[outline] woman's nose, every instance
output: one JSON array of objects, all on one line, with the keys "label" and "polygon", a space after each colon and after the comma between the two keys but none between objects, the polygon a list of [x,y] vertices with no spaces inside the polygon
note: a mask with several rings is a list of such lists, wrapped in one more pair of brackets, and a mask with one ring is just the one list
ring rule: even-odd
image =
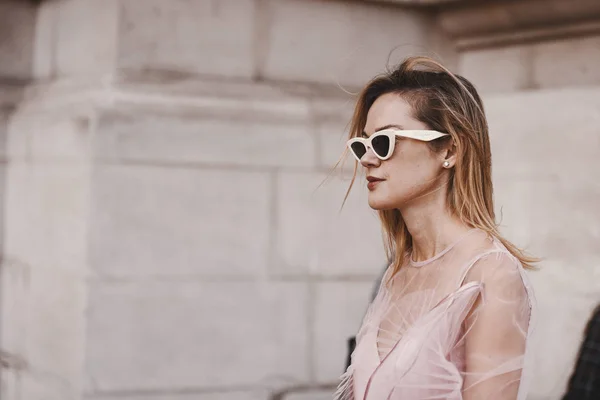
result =
[{"label": "woman's nose", "polygon": [[381,162],[381,160],[376,156],[371,148],[367,148],[366,152],[363,156],[360,161],[361,165],[366,168],[370,167],[374,167],[378,166]]}]

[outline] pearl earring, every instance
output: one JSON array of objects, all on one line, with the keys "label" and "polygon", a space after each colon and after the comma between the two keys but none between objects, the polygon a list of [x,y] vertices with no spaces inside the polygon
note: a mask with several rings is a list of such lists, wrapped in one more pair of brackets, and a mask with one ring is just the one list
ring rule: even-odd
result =
[{"label": "pearl earring", "polygon": [[449,161],[444,161],[443,166],[446,168],[448,168],[450,165]]}]

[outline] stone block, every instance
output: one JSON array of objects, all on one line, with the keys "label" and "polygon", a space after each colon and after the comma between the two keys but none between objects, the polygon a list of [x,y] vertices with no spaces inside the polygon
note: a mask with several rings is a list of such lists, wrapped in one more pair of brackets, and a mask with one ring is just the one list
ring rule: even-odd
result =
[{"label": "stone block", "polygon": [[522,176],[508,175],[504,176],[498,174],[494,179],[494,196],[496,220],[499,223],[502,234],[509,240],[521,248],[531,251],[534,236],[531,215],[534,208],[539,207],[534,202],[540,199],[535,197],[535,188],[532,184],[535,178],[526,175]]},{"label": "stone block", "polygon": [[[35,256],[31,253],[32,244],[38,244],[40,231],[36,230],[32,232],[32,227],[36,226],[35,222],[39,217],[39,210],[37,214],[34,205],[35,201],[34,194],[36,190],[31,166],[19,163],[12,163],[5,167],[6,174],[5,178],[6,182],[6,186],[11,189],[7,192],[4,201],[5,202],[4,225],[3,230],[7,233],[3,245],[4,257],[13,260],[17,260],[27,265],[31,265],[40,258]],[[36,234],[36,238],[31,236]]]},{"label": "stone block", "polygon": [[19,332],[27,337],[27,348],[26,359],[33,370],[44,371],[60,377],[74,387],[78,387],[84,356],[84,342],[85,322],[84,311],[86,304],[86,283],[79,275],[66,272],[37,268],[32,270],[29,277],[28,310],[28,328],[26,332]]},{"label": "stone block", "polygon": [[[582,262],[596,253],[595,246],[600,234],[592,216],[597,214],[595,205],[599,199],[597,171],[600,165],[595,155],[600,149],[600,140],[594,131],[595,121],[600,121],[597,95],[591,91],[584,90],[554,93],[549,92],[506,96],[488,101],[492,143],[493,161],[496,179],[497,211],[500,217],[500,207],[505,206],[503,225],[509,224],[510,237],[519,238],[516,242],[526,246],[535,254],[564,260],[569,263]],[[552,110],[552,118],[547,117],[548,110]],[[565,230],[570,231],[569,235],[564,235]]]},{"label": "stone block", "polygon": [[358,332],[363,318],[369,304],[375,284],[374,280],[368,280],[364,282],[320,282],[316,284],[315,300],[313,306],[315,315],[313,331],[315,339],[314,350],[315,374],[317,381],[326,383],[331,382],[336,382],[344,370],[347,354],[347,340]]},{"label": "stone block", "polygon": [[5,131],[5,141],[3,154],[5,158],[13,160],[23,160],[29,158],[30,150],[30,139],[31,131],[34,129],[35,123],[25,118],[15,118],[15,114],[11,113],[10,115],[4,115]]},{"label": "stone block", "polygon": [[79,274],[85,274],[87,259],[87,226],[89,195],[89,167],[70,164],[44,164],[13,162],[8,165],[6,175],[6,184],[8,188],[5,201],[5,225],[4,256],[32,266],[49,269],[63,269]]},{"label": "stone block", "polygon": [[600,259],[600,254],[596,245],[600,239],[600,228],[597,222],[599,217],[597,207],[600,202],[600,188],[596,183],[600,178],[599,173],[590,171],[589,175],[570,178],[538,175],[529,175],[525,172],[520,176],[511,175],[498,177],[495,182],[496,206],[497,220],[501,222],[501,230],[508,238],[534,255],[555,261],[559,260],[576,268],[590,265],[591,258]]},{"label": "stone block", "polygon": [[600,94],[596,88],[576,89],[569,89],[490,95],[484,99],[489,122],[494,168],[496,172],[518,175],[522,173],[552,175],[569,177],[587,173],[599,164],[597,155],[600,150],[600,139],[596,127],[600,122]]},{"label": "stone block", "polygon": [[0,76],[9,80],[26,80],[30,78],[32,74],[32,66],[33,62],[32,58],[35,30],[36,8],[34,4],[28,2],[14,1],[4,1],[0,3],[0,54],[2,54],[2,61],[0,64]]},{"label": "stone block", "polygon": [[[12,135],[26,137],[22,139],[14,139],[27,141],[27,155],[37,162],[47,162],[62,161],[86,163],[89,161],[92,130],[90,117],[40,114],[33,115],[20,115],[11,128]],[[19,158],[18,148],[14,155]]]},{"label": "stone block", "polygon": [[95,273],[117,276],[190,275],[250,276],[264,274],[268,260],[271,186],[268,173],[233,170],[170,168],[133,166],[98,166],[93,173],[93,209],[91,215],[90,260]]},{"label": "stone block", "polygon": [[268,13],[267,18],[270,24],[266,40],[267,48],[260,73],[267,78],[298,81],[305,81],[353,86],[363,85],[376,74],[383,72],[388,62],[395,63],[409,54],[429,52],[429,34],[433,26],[420,12],[381,5],[365,4],[358,2],[320,2],[317,7],[314,3],[298,0],[285,1],[269,1],[261,12]]},{"label": "stone block", "polygon": [[542,88],[553,88],[569,86],[583,86],[600,84],[600,71],[597,66],[600,62],[600,36],[591,36],[589,37],[578,37],[554,41],[550,41],[536,44],[533,48],[533,77],[535,85]]},{"label": "stone block", "polygon": [[[533,205],[531,214],[531,223],[534,230],[535,247],[546,257],[562,261],[575,267],[586,265],[594,257],[596,262],[600,262],[600,251],[597,244],[600,239],[600,211],[597,206],[600,202],[600,175],[599,170],[596,166],[595,170],[590,170],[587,176],[577,176],[551,181],[532,182],[532,195],[530,199]],[[600,264],[597,270],[600,274]]]},{"label": "stone block", "polygon": [[359,176],[344,208],[340,211],[349,182],[335,175],[328,178],[326,174],[310,173],[279,173],[277,181],[277,199],[278,203],[275,239],[276,244],[275,255],[276,268],[273,272],[277,274],[292,275],[303,275],[307,274],[335,276],[348,276],[357,275],[376,276],[386,262],[378,217],[368,206],[364,179]]},{"label": "stone block", "polygon": [[250,390],[223,389],[222,391],[217,391],[213,392],[202,390],[196,392],[192,391],[188,393],[181,393],[181,391],[175,391],[171,393],[160,393],[130,394],[132,395],[110,393],[104,394],[91,394],[83,396],[83,400],[270,400],[268,391],[264,389]]},{"label": "stone block", "polygon": [[13,360],[8,368],[3,368],[2,379],[2,397],[10,400],[43,398],[51,400],[78,399],[81,391],[81,373],[83,361],[84,319],[84,309],[86,301],[84,281],[82,277],[69,271],[39,267],[35,268],[12,259],[5,258],[2,265],[1,286],[2,293],[0,334],[2,338],[2,350],[8,352]]},{"label": "stone block", "polygon": [[1,297],[0,310],[1,314],[0,334],[2,338],[2,351],[10,354],[14,364],[7,369],[19,374],[27,364],[25,357],[27,352],[27,347],[26,338],[23,332],[27,332],[29,321],[27,313],[22,311],[29,309],[30,281],[30,271],[31,267],[22,263],[18,263],[17,260],[4,258],[2,262],[2,266],[0,270],[0,293]]},{"label": "stone block", "polygon": [[[1,325],[2,348],[25,361],[25,371],[9,371],[6,393],[19,392],[25,399],[75,399],[79,389],[79,375],[81,371],[83,356],[85,289],[84,281],[86,253],[87,199],[87,177],[89,172],[72,165],[49,165],[30,163],[11,162],[7,168],[7,191],[5,201],[2,278]],[[12,379],[10,374],[20,374]]]},{"label": "stone block", "polygon": [[334,391],[324,390],[311,390],[306,392],[296,393],[291,393],[284,396],[282,400],[329,400],[333,398]]},{"label": "stone block", "polygon": [[476,87],[480,93],[485,93],[512,92],[531,87],[531,46],[525,45],[466,51],[460,54],[459,58],[458,73],[470,80]]},{"label": "stone block", "polygon": [[[522,176],[499,176],[495,182],[496,218],[501,221],[501,227],[506,236],[517,244],[527,248],[545,259],[542,263],[542,268],[547,258],[552,262],[561,261],[575,268],[589,268],[594,257],[600,257],[593,244],[598,242],[600,232],[593,216],[597,213],[595,205],[600,201],[598,186],[591,182],[600,178],[595,173],[583,179],[562,180],[551,176],[530,176],[523,172]],[[564,232],[570,232],[566,236]]]},{"label": "stone block", "polygon": [[[64,392],[78,392],[81,372],[83,361],[83,346],[85,326],[84,309],[86,302],[85,284],[81,277],[66,271],[36,268],[17,263],[13,260],[8,260],[3,263],[2,285],[3,296],[2,313],[2,349],[24,361],[24,367],[23,372],[32,374],[33,386],[56,386]],[[26,381],[17,384],[26,385]]]},{"label": "stone block", "polygon": [[1,379],[2,381],[1,395],[3,400],[36,400],[40,399],[47,400],[81,400],[80,393],[59,377],[38,371],[31,372],[27,371],[16,372],[11,370],[3,370]]},{"label": "stone block", "polygon": [[6,168],[7,170],[6,164],[0,163],[0,223],[0,243],[4,243],[5,233],[5,208],[7,188],[6,185]]},{"label": "stone block", "polygon": [[9,117],[10,112],[0,110],[0,160],[5,161],[8,157],[8,132],[9,121],[10,115]]},{"label": "stone block", "polygon": [[150,162],[195,163],[229,166],[233,165],[283,167],[314,167],[316,163],[315,136],[307,123],[254,122],[235,119],[197,118],[145,113],[128,114],[108,113],[101,117],[98,127],[99,133],[96,138],[95,151],[97,157],[106,159],[131,160]]},{"label": "stone block", "polygon": [[320,117],[323,113],[336,112],[335,107],[316,110],[315,103],[326,104],[328,100],[320,101],[322,95],[331,97],[331,89],[299,82],[280,82],[233,79],[216,79],[210,76],[164,76],[160,74],[124,72],[116,76],[114,89],[109,98],[114,100],[110,110],[103,114],[114,114],[129,116],[136,114],[155,114],[186,119],[222,120],[253,125],[257,123],[299,125],[311,121],[311,110]]},{"label": "stone block", "polygon": [[324,90],[321,96],[316,89],[312,94],[310,101],[310,105],[313,118],[316,122],[338,124],[342,123],[342,128],[349,123],[352,117],[357,96],[357,92],[351,92],[349,93],[341,88],[330,88],[319,86]]},{"label": "stone block", "polygon": [[317,125],[317,131],[319,135],[320,153],[320,166],[324,168],[331,169],[340,161],[339,167],[348,170],[353,170],[355,163],[355,159],[349,152],[346,157],[342,158],[343,153],[346,149],[346,142],[348,139],[348,131],[350,120],[346,121],[333,121],[321,123]]},{"label": "stone block", "polygon": [[156,72],[169,74],[202,74],[250,78],[254,72],[254,50],[255,8],[253,0],[239,0],[235,2],[217,2],[209,0],[173,0],[166,2],[159,0],[120,1],[121,8],[118,57],[118,66],[123,69]]},{"label": "stone block", "polygon": [[258,384],[296,383],[306,380],[308,375],[307,344],[307,284],[300,282],[282,282],[250,281],[224,282],[172,281],[146,282],[94,283],[89,296],[86,378],[86,393],[140,391],[174,391],[181,388],[215,391]]},{"label": "stone block", "polygon": [[118,42],[117,33],[119,25],[119,0],[88,1],[66,0],[49,5],[58,8],[55,12],[48,11],[41,16],[55,21],[55,41],[52,45],[56,46],[55,54],[38,51],[36,55],[40,64],[40,74],[44,69],[42,63],[44,63],[43,56],[54,56],[55,74],[59,75],[95,75],[106,74],[114,72],[117,54],[116,42]]}]

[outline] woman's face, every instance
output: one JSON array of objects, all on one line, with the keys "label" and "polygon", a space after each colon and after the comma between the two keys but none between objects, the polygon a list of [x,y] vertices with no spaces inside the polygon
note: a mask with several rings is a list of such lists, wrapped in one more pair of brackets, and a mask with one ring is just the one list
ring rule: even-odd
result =
[{"label": "woman's face", "polygon": [[[407,138],[397,137],[394,152],[390,158],[384,161],[376,157],[370,147],[361,160],[361,164],[365,168],[369,191],[368,200],[370,207],[377,210],[401,209],[428,194],[434,192],[442,186],[446,152],[434,153],[426,142]],[[389,93],[381,96],[376,100],[368,112],[364,134],[365,138],[385,128],[392,128],[404,130],[423,130],[432,129],[425,124],[413,118],[412,108],[399,94]]]}]

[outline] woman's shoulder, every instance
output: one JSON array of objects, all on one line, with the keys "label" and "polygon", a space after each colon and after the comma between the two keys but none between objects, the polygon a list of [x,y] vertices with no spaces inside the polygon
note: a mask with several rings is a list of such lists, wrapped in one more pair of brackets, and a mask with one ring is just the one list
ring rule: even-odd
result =
[{"label": "woman's shoulder", "polygon": [[499,246],[482,253],[477,257],[464,275],[463,283],[474,282],[479,282],[483,284],[484,296],[485,298],[485,293],[508,300],[517,304],[527,305],[529,309],[534,308],[536,303],[534,293],[525,271],[519,260],[500,244]]},{"label": "woman's shoulder", "polygon": [[466,264],[463,274],[463,282],[476,281],[486,283],[501,282],[506,285],[528,286],[523,266],[518,258],[513,255],[502,243],[501,240],[485,232],[481,232],[475,235],[470,245],[464,249]]},{"label": "woman's shoulder", "polygon": [[480,253],[475,256],[470,263],[466,274],[467,278],[476,279],[483,281],[487,280],[493,277],[497,279],[502,278],[506,279],[510,277],[519,278],[522,274],[523,268],[518,259],[505,249],[494,248]]},{"label": "woman's shoulder", "polygon": [[493,269],[500,268],[499,270],[509,271],[519,270],[523,268],[521,263],[503,244],[500,239],[484,231],[477,229],[473,235],[471,235],[470,240],[465,242],[458,251],[462,253],[459,258],[464,260],[470,268],[481,269]]}]

